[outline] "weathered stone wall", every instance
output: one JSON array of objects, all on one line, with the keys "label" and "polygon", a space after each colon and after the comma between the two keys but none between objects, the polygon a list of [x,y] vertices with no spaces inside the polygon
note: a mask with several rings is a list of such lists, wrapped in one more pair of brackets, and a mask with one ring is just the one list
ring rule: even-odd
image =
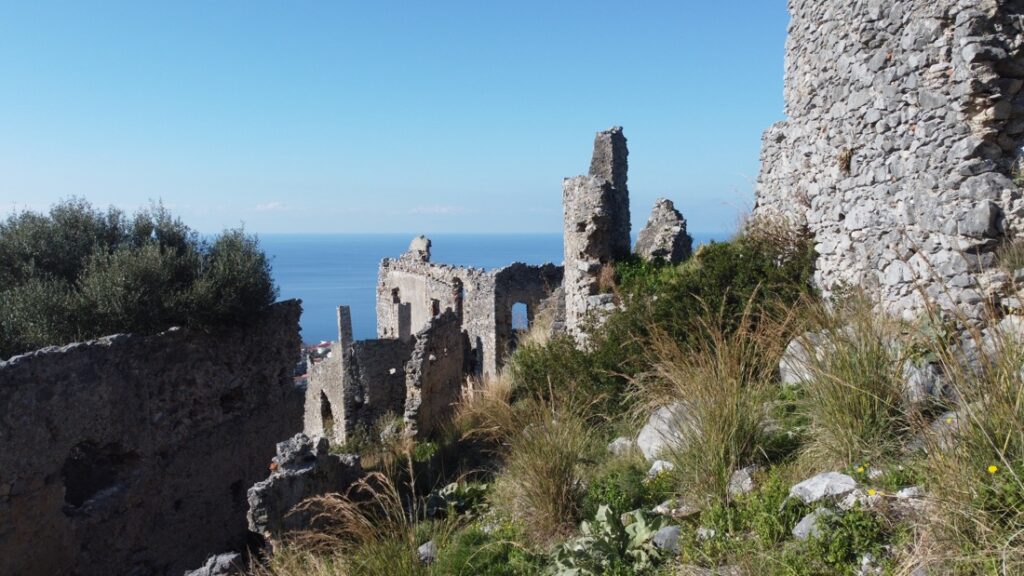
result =
[{"label": "weathered stone wall", "polygon": [[379,338],[407,338],[425,327],[435,315],[451,309],[462,318],[462,324],[469,336],[476,365],[475,370],[482,373],[494,373],[499,361],[495,354],[494,313],[494,277],[483,269],[434,263],[418,258],[410,258],[408,253],[397,259],[385,259],[381,262],[377,290],[377,329]]},{"label": "weathered stone wall", "polygon": [[[403,415],[406,396],[406,379],[405,366],[411,355],[416,342],[413,337],[408,341],[389,339],[356,341],[341,357],[341,414],[335,413],[335,421],[340,423],[341,442],[347,440],[353,432],[371,427],[385,416],[399,418]],[[315,381],[311,373],[310,383]],[[335,397],[332,393],[328,398]]]},{"label": "weathered stone wall", "polygon": [[0,364],[0,574],[36,575],[178,574],[214,553],[244,545],[246,537],[246,488],[264,476],[277,441],[290,436],[301,427],[301,392],[294,387],[291,372],[299,355],[298,302],[284,302],[273,307],[264,321],[252,328],[211,336],[177,328],[155,336],[117,336],[56,348],[46,348]]},{"label": "weathered stone wall", "polygon": [[515,263],[509,266],[494,271],[495,296],[494,301],[495,317],[495,344],[498,355],[502,359],[513,351],[515,332],[513,325],[513,307],[518,303],[524,304],[526,308],[528,326],[532,326],[537,313],[548,298],[561,287],[563,280],[563,267],[547,264],[540,266],[533,266],[520,263]]},{"label": "weathered stone wall", "polygon": [[537,305],[559,287],[562,281],[562,268],[551,264],[535,266],[518,263],[492,271],[430,262],[419,253],[411,250],[398,259],[383,259],[380,268],[377,289],[377,325],[379,338],[407,338],[426,326],[431,319],[449,309],[459,316],[470,341],[472,371],[479,375],[494,375],[501,366],[513,337],[512,322],[512,306],[518,302],[526,303],[530,317]]},{"label": "weathered stone wall", "polygon": [[433,434],[452,414],[455,405],[461,397],[465,363],[464,357],[468,342],[461,328],[460,318],[450,309],[429,322],[426,328],[416,335],[416,342],[405,370],[406,376],[404,415],[405,425],[407,433],[427,436]]},{"label": "weathered stone wall", "polygon": [[[343,360],[346,350],[351,350],[352,342],[345,343],[344,338],[339,338],[325,358],[317,362],[307,359],[308,370],[304,404],[303,431],[309,435],[322,436],[332,442],[342,442],[345,437],[345,429],[342,411],[345,402],[342,393],[344,386],[344,375]],[[340,330],[340,335],[344,335],[344,330]],[[348,329],[351,325],[349,320]]]},{"label": "weathered stone wall", "polygon": [[591,313],[610,305],[610,294],[601,294],[600,278],[603,267],[630,256],[629,198],[627,185],[628,152],[621,128],[615,127],[610,130],[598,133],[595,139],[594,151],[589,175],[565,179],[563,183],[564,237],[564,283],[567,332],[580,342],[584,341],[584,325]]},{"label": "weathered stone wall", "polygon": [[886,309],[912,318],[924,305],[922,291],[948,310],[957,309],[977,319],[991,293],[998,293],[1005,278],[993,270],[994,250],[1008,235],[1021,233],[1024,223],[1020,189],[1014,183],[1024,132],[1022,25],[1024,2],[987,0],[790,0],[792,20],[787,45],[785,91],[787,119],[766,131],[755,213],[780,215],[809,229],[815,238],[818,255],[816,281],[827,295],[844,286],[865,287],[879,294]]},{"label": "weathered stone wall", "polygon": [[272,545],[276,545],[287,532],[308,529],[314,526],[315,510],[295,510],[296,506],[306,499],[331,493],[345,493],[352,484],[364,476],[359,456],[354,454],[338,455],[329,453],[329,443],[325,437],[311,438],[304,434],[298,434],[292,438],[277,444],[277,454],[273,459],[274,466],[268,477],[249,488],[247,492],[248,511],[247,515],[249,530],[262,536]]}]

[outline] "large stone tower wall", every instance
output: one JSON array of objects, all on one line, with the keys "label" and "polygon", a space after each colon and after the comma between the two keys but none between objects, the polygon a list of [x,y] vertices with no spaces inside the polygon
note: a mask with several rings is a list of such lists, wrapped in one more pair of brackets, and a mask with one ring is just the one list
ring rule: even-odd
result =
[{"label": "large stone tower wall", "polygon": [[1024,227],[1021,191],[1014,183],[1024,136],[1024,53],[1021,48],[1024,2],[1017,0],[790,0],[791,21],[787,45],[785,87],[787,121],[775,125],[765,133],[755,213],[781,215],[795,224],[805,225],[814,236],[818,255],[816,280],[826,295],[844,287],[866,287],[879,295],[885,308],[910,318],[924,309],[924,294],[947,310],[957,309],[977,319],[987,300],[1002,291],[1005,277],[994,270],[995,248]]}]

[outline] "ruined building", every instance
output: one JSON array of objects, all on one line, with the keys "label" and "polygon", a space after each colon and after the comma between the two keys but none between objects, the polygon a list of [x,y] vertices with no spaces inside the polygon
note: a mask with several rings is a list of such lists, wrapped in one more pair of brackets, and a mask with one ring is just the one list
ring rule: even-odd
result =
[{"label": "ruined building", "polygon": [[998,304],[1008,278],[994,267],[996,248],[1024,229],[1024,203],[1020,192],[1021,149],[1024,144],[1024,4],[1018,0],[922,0],[850,2],[846,0],[790,0],[791,21],[786,53],[785,100],[788,119],[768,129],[764,138],[756,213],[782,216],[810,230],[817,254],[816,281],[827,295],[844,287],[865,286],[880,296],[886,309],[909,318],[921,313],[926,296],[943,307],[979,319],[988,301]]},{"label": "ruined building", "polygon": [[[517,340],[512,318],[513,305],[524,304],[531,325],[541,308],[551,313],[554,330],[567,332],[583,344],[589,321],[615,305],[606,276],[614,262],[631,256],[626,140],[620,127],[597,133],[589,175],[566,179],[563,185],[565,267],[551,264],[536,266],[517,263],[492,271],[431,262],[431,240],[416,237],[405,254],[381,262],[376,294],[377,340],[352,341],[349,309],[339,306],[339,341],[326,360],[311,365],[306,396],[305,433],[343,441],[357,430],[369,428],[386,417],[403,419],[407,432],[427,435],[448,417],[468,377],[486,378],[497,374]],[[689,254],[690,244],[685,222],[670,202],[660,199],[641,238],[644,255],[678,261]]]}]

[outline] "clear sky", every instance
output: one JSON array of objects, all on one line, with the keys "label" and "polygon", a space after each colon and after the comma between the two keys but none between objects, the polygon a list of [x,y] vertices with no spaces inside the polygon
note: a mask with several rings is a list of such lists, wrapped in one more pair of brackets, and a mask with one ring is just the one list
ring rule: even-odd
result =
[{"label": "clear sky", "polygon": [[199,231],[212,232],[244,223],[251,232],[560,232],[562,178],[586,172],[595,131],[622,124],[630,146],[630,184],[634,227],[642,226],[656,196],[673,198],[696,232],[726,231],[752,203],[762,130],[783,117],[782,89],[784,42],[788,20],[784,0],[637,0],[515,0],[302,1],[208,0],[67,2],[2,0],[0,22],[0,214],[26,209],[44,210],[58,199],[79,195],[102,207],[112,204],[133,210],[157,198]]}]

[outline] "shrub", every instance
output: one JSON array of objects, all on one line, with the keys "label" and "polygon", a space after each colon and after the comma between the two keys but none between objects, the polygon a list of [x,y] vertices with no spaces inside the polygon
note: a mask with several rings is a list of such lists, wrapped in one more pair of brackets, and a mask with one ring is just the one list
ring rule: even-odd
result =
[{"label": "shrub", "polygon": [[245,235],[242,230],[229,230],[220,235],[202,255],[199,279],[193,284],[190,296],[190,317],[194,324],[206,327],[213,327],[233,323],[247,323],[249,314],[263,310],[277,298],[277,291],[272,281],[269,261],[260,249],[257,238]]},{"label": "shrub", "polygon": [[592,518],[601,506],[607,506],[615,515],[638,509],[650,509],[662,501],[666,495],[651,490],[646,474],[646,469],[636,459],[616,457],[611,459],[591,474],[583,500],[581,512],[583,517]]},{"label": "shrub", "polygon": [[456,533],[440,550],[437,561],[431,568],[431,573],[440,576],[531,576],[542,573],[543,565],[543,558],[530,552],[517,543],[521,535],[510,527],[503,526],[488,532],[474,525]]},{"label": "shrub", "polygon": [[248,323],[277,298],[266,256],[259,249],[257,241],[240,230],[228,230],[208,244],[160,205],[136,213],[131,219],[112,207],[106,213],[96,210],[83,200],[73,199],[56,204],[47,215],[28,212],[12,215],[0,224],[0,332],[0,358],[46,345],[55,345],[117,332],[152,333],[178,324],[208,330]]}]

